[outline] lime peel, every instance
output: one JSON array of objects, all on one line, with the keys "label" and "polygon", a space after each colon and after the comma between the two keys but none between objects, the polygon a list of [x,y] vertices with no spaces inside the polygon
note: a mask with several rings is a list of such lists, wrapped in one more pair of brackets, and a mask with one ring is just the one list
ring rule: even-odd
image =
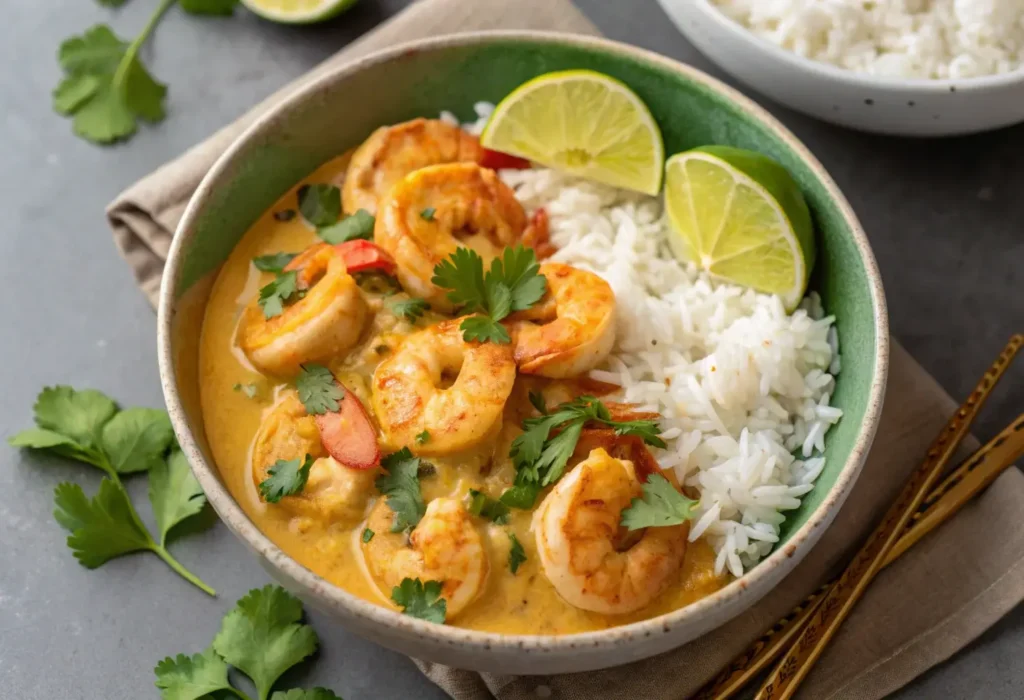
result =
[{"label": "lime peel", "polygon": [[286,24],[309,24],[323,21],[333,18],[355,4],[358,0],[240,0],[249,10],[263,18],[274,22]]}]

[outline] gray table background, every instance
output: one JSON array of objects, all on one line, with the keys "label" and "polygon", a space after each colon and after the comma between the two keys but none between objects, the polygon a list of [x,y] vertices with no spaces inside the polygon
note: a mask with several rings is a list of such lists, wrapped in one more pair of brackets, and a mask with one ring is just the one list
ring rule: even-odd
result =
[{"label": "gray table background", "polygon": [[[103,150],[72,137],[70,123],[50,111],[50,92],[60,79],[55,53],[60,40],[104,20],[120,35],[133,36],[156,3],[136,0],[116,14],[89,2],[35,0],[8,4],[0,31],[0,112],[5,122],[0,144],[0,209],[7,222],[1,235],[0,438],[29,425],[33,400],[42,385],[60,383],[102,389],[127,405],[162,406],[155,356],[155,318],[113,247],[102,207],[126,186],[186,149],[407,4],[405,0],[362,0],[352,12],[325,25],[306,28],[277,27],[240,10],[232,19],[196,19],[172,9],[143,55],[156,76],[170,85],[167,121],[142,131],[127,144]],[[848,196],[868,232],[884,275],[893,333],[954,397],[963,397],[1008,336],[1024,327],[1024,239],[1020,228],[1024,218],[1024,126],[956,140],[916,141],[862,135],[820,123],[768,103],[769,107],[819,156]],[[152,555],[129,556],[90,572],[75,563],[51,514],[53,485],[69,478],[94,491],[99,475],[59,460],[19,453],[2,446],[0,456],[0,697],[30,700],[155,698],[152,667],[167,654],[199,652],[211,641],[222,615],[246,590],[269,581],[257,564],[222,525],[178,543],[174,553],[220,592],[211,600],[176,577]],[[347,698],[443,698],[405,658],[363,641],[313,615],[323,648],[318,661],[287,677],[296,684],[324,684]],[[966,650],[897,694],[901,698],[1024,698],[1024,611],[1019,608]],[[581,8],[608,36],[663,53],[723,77],[675,31],[654,0],[576,0]],[[1024,367],[1018,364],[977,425],[980,437],[992,435],[1022,409]],[[145,480],[135,479],[130,488],[146,514]]]}]

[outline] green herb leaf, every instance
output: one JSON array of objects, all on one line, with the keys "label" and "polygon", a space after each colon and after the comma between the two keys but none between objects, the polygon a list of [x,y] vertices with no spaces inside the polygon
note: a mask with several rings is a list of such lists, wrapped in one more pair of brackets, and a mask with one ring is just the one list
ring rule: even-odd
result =
[{"label": "green herb leaf", "polygon": [[[509,290],[511,295],[510,312],[521,311],[530,308],[543,297],[546,291],[546,278],[539,274],[539,266],[533,249],[521,246],[505,248],[502,257],[493,262],[485,283],[489,286],[502,282]],[[499,320],[505,316],[494,316]]]},{"label": "green herb leaf", "polygon": [[256,257],[252,259],[253,264],[258,270],[268,272],[279,273],[283,272],[285,267],[295,258],[297,254],[291,253],[277,252],[279,253],[270,254]]},{"label": "green herb leaf", "polygon": [[231,16],[238,0],[179,0],[182,9],[191,14],[204,15],[227,16]]},{"label": "green herb leaf", "polygon": [[159,540],[161,546],[165,545],[169,531],[183,521],[200,513],[206,504],[206,498],[203,490],[193,474],[186,458],[181,450],[174,450],[166,460],[161,460],[151,468],[149,476],[149,497],[160,535]]},{"label": "green herb leaf", "polygon": [[174,433],[167,412],[163,410],[147,408],[129,408],[116,414],[104,425],[101,435],[101,447],[106,454],[112,467],[118,472],[124,474],[150,470],[155,465],[163,462],[164,456],[174,439]]},{"label": "green herb leaf", "polygon": [[105,6],[112,7],[119,7],[125,4],[126,0],[97,0],[98,4]]},{"label": "green herb leaf", "polygon": [[395,302],[391,304],[391,310],[396,316],[404,318],[411,323],[422,317],[426,311],[431,308],[428,302],[420,298],[412,298]]},{"label": "green herb leaf", "polygon": [[492,342],[499,344],[507,344],[511,342],[510,337],[504,327],[487,316],[471,316],[464,319],[460,326],[465,341]]},{"label": "green herb leaf", "polygon": [[436,208],[432,207],[427,207],[420,212],[420,217],[424,220],[430,222],[434,221],[436,212]]},{"label": "green herb leaf", "polygon": [[395,514],[391,532],[399,532],[417,525],[425,513],[425,504],[422,497],[418,475],[420,460],[414,457],[407,447],[399,451],[388,455],[381,460],[381,465],[387,472],[376,479],[375,484],[378,490],[387,496],[387,504]]},{"label": "green herb leaf", "polygon": [[93,75],[84,74],[65,77],[53,92],[53,105],[56,112],[64,116],[73,115],[75,111],[98,92],[103,84],[99,78]]},{"label": "green herb leaf", "polygon": [[518,540],[515,534],[510,532],[509,534],[510,544],[510,548],[508,558],[508,566],[513,575],[516,574],[519,567],[527,558],[524,550],[521,544]]},{"label": "green herb leaf", "polygon": [[84,448],[74,440],[57,432],[39,428],[32,428],[20,432],[9,438],[8,442],[11,446],[47,450],[65,457],[99,466],[98,458],[95,454]]},{"label": "green herb leaf", "polygon": [[45,387],[37,398],[34,408],[35,420],[39,428],[50,430],[68,437],[80,445],[87,447],[96,445],[99,440],[101,427],[118,411],[114,401],[101,392],[93,390],[78,391],[69,386]]},{"label": "green herb leaf", "polygon": [[148,534],[138,526],[131,514],[131,505],[124,491],[109,479],[103,478],[96,497],[89,501],[79,485],[67,482],[59,483],[55,490],[55,505],[54,518],[71,533],[66,542],[80,563],[88,568],[96,568],[111,559],[132,552],[153,548],[153,543]]},{"label": "green herb leaf", "polygon": [[237,383],[233,386],[233,390],[241,392],[251,399],[255,398],[258,393],[258,386],[254,383],[240,384],[242,383]]},{"label": "green herb leaf", "polygon": [[306,485],[311,467],[315,461],[311,455],[306,454],[304,459],[296,458],[292,460],[277,460],[273,466],[268,469],[268,478],[260,482],[259,490],[264,499],[270,503],[278,503],[282,497],[296,495],[302,491]]},{"label": "green herb leaf", "polygon": [[286,692],[282,691],[275,692],[270,698],[270,700],[344,700],[329,689],[318,687],[309,690],[293,689]]},{"label": "green herb leaf", "polygon": [[643,496],[632,500],[630,506],[621,512],[621,525],[629,530],[635,530],[650,527],[662,527],[680,525],[690,519],[697,502],[681,494],[665,477],[658,474],[651,474],[642,486]]},{"label": "green herb leaf", "polygon": [[393,588],[391,599],[403,609],[403,613],[407,615],[439,624],[443,624],[446,616],[446,600],[440,597],[442,590],[442,583],[437,581],[428,581],[424,584],[420,579],[404,578],[400,585]]},{"label": "green herb leaf", "polygon": [[546,414],[547,410],[545,401],[543,395],[540,391],[530,391],[528,395],[531,405],[541,414]]},{"label": "green herb leaf", "polygon": [[500,502],[509,507],[524,510],[528,510],[532,508],[541,489],[540,485],[536,483],[520,483],[512,486],[505,490],[500,497]]},{"label": "green herb leaf", "polygon": [[298,281],[297,272],[293,270],[279,275],[270,283],[261,288],[258,302],[263,310],[265,318],[269,319],[280,315],[283,311],[286,304],[291,302],[298,291],[297,285]]},{"label": "green herb leaf", "polygon": [[339,221],[318,228],[317,235],[326,242],[333,245],[356,239],[372,240],[375,223],[375,217],[365,210],[361,209],[355,213]]},{"label": "green herb leaf", "polygon": [[425,430],[415,436],[415,440],[417,444],[421,445],[425,444],[429,441],[430,437],[429,431]]},{"label": "green herb leaf", "polygon": [[447,295],[448,300],[468,314],[478,310],[486,312],[486,289],[484,285],[483,259],[475,250],[460,247],[447,258],[443,260],[434,268],[432,282],[439,287],[452,290]]},{"label": "green herb leaf", "polygon": [[261,589],[251,590],[223,620],[220,630],[213,641],[213,648],[225,661],[250,677],[256,686],[259,698],[267,698],[274,683],[284,672],[313,653],[318,647],[317,635],[310,625],[300,624],[303,612],[300,601],[278,586],[268,585]]},{"label": "green herb leaf", "polygon": [[338,411],[340,407],[339,402],[345,395],[345,391],[328,368],[318,364],[310,364],[301,366],[295,382],[299,398],[310,415],[319,415]]},{"label": "green herb leaf", "polygon": [[509,508],[504,504],[489,497],[485,494],[475,489],[470,489],[468,493],[467,504],[467,509],[471,514],[479,516],[498,524],[507,524],[509,517]]},{"label": "green herb leaf", "polygon": [[176,657],[168,657],[158,663],[154,670],[157,678],[155,684],[160,691],[162,700],[199,700],[216,691],[232,689],[228,680],[228,665],[210,648],[200,654],[196,654],[191,657],[179,653]]},{"label": "green herb leaf", "polygon": [[368,543],[372,540],[376,533],[370,528],[365,528],[362,534],[361,539],[362,543]]},{"label": "green herb leaf", "polygon": [[297,193],[299,211],[308,222],[318,228],[329,226],[337,222],[341,214],[341,194],[339,188],[330,184],[308,184],[300,187]]}]

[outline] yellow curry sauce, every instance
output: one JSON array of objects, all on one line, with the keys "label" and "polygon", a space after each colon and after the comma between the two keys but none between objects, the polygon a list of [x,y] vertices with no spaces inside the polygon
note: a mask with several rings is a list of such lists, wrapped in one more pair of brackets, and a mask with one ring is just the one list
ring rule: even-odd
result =
[{"label": "yellow curry sauce", "polygon": [[[391,608],[390,592],[379,589],[365,564],[360,539],[366,522],[323,522],[261,500],[252,476],[250,452],[264,413],[289,389],[289,384],[257,374],[236,344],[240,314],[271,276],[256,270],[250,262],[254,257],[283,251],[296,253],[319,240],[300,216],[286,222],[275,219],[274,212],[294,208],[298,185],[266,212],[244,236],[223,266],[213,286],[203,321],[200,350],[199,385],[207,439],[226,486],[257,526],[294,559],[327,580],[368,601]],[[501,526],[477,519],[491,567],[484,592],[449,624],[478,630],[520,634],[566,634],[601,629],[660,615],[693,602],[720,588],[726,580],[713,574],[714,553],[702,539],[690,544],[677,581],[649,606],[628,615],[605,615],[577,609],[561,598],[542,572],[530,526],[533,513],[513,509],[509,522]],[[425,502],[446,496],[462,499],[472,487],[496,499],[516,474],[507,449],[527,408],[524,382],[519,381],[507,405],[504,426],[494,438],[469,454],[426,459],[437,471],[420,479]],[[324,364],[370,408],[370,382],[375,365],[408,333],[442,317],[429,314],[415,326],[389,313],[390,302],[408,297],[401,293],[386,297],[363,286],[374,316],[357,348]],[[310,182],[341,182],[348,159],[344,155],[322,166],[306,180]],[[514,575],[508,568],[509,531],[514,532],[528,557]],[[378,496],[373,489],[367,515]]]}]

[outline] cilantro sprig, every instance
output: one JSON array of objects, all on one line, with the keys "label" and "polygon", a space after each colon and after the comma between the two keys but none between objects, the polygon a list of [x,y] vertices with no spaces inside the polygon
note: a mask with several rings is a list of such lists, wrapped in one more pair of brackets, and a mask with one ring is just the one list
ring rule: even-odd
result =
[{"label": "cilantro sprig", "polygon": [[[46,451],[96,467],[105,475],[94,498],[89,499],[79,484],[64,482],[56,486],[54,517],[70,534],[66,542],[80,563],[89,568],[96,568],[113,558],[138,551],[152,552],[188,581],[210,595],[215,591],[179,563],[166,548],[170,535],[203,511],[207,500],[181,452],[172,448],[175,437],[166,411],[146,408],[119,409],[116,403],[103,393],[93,390],[76,390],[66,385],[42,389],[34,407],[35,427],[18,433],[8,440],[12,446]],[[155,537],[142,521],[123,484],[122,476],[148,471],[149,477],[149,497],[158,529]]]},{"label": "cilantro sprig", "polygon": [[326,242],[333,245],[357,239],[372,240],[375,224],[375,217],[364,209],[360,209],[353,214],[328,225],[319,227],[316,234]]},{"label": "cilantro sprig", "polygon": [[299,398],[309,415],[319,415],[339,411],[339,402],[345,397],[345,391],[328,368],[318,364],[309,363],[301,366],[295,383]]},{"label": "cilantro sprig", "polygon": [[282,314],[286,305],[291,303],[298,299],[299,295],[297,270],[279,273],[270,283],[259,289],[258,304],[262,309],[266,319],[270,319]]},{"label": "cilantro sprig", "polygon": [[[261,589],[250,590],[223,619],[219,632],[206,650],[191,657],[183,654],[163,659],[155,666],[156,685],[163,700],[192,700],[209,697],[235,697],[242,700],[342,700],[326,688],[299,689],[271,692],[274,685],[285,672],[314,653],[319,643],[315,629],[302,622],[303,610],[301,602],[279,586],[269,585]],[[253,698],[232,685],[229,674],[231,666],[247,675],[256,687],[257,695]]]},{"label": "cilantro sprig", "polygon": [[252,259],[253,264],[258,270],[280,274],[284,272],[284,268],[298,255],[294,253],[279,252],[256,257]]},{"label": "cilantro sprig", "polygon": [[430,304],[424,299],[414,297],[406,300],[397,301],[391,304],[391,310],[396,316],[401,317],[411,323],[413,323],[424,315],[425,311],[430,310]]},{"label": "cilantro sprig", "polygon": [[508,556],[508,567],[514,576],[517,572],[519,566],[527,560],[524,548],[518,540],[515,534],[510,532],[509,534],[510,544],[510,548]]},{"label": "cilantro sprig", "polygon": [[418,578],[404,578],[400,585],[394,587],[391,596],[396,605],[402,608],[404,614],[438,624],[444,624],[447,608],[447,601],[441,597],[442,583],[438,581],[431,581],[423,582]]},{"label": "cilantro sprig", "polygon": [[509,508],[504,504],[499,501],[493,499],[480,491],[474,489],[470,489],[467,496],[467,509],[471,514],[479,516],[497,524],[502,525],[507,523],[509,518]]},{"label": "cilantro sprig", "polygon": [[545,277],[540,273],[534,250],[521,246],[505,248],[501,257],[495,258],[485,275],[482,257],[470,248],[459,248],[434,268],[433,284],[448,290],[447,298],[460,309],[460,313],[476,314],[465,319],[460,326],[465,340],[507,344],[511,340],[506,330],[499,322],[511,313],[528,309],[543,297],[547,289]]},{"label": "cilantro sprig", "polygon": [[629,530],[635,530],[650,527],[662,527],[680,525],[689,520],[698,502],[688,498],[678,491],[665,477],[658,474],[651,474],[642,486],[643,497],[633,499],[628,507],[621,512],[621,525]]},{"label": "cilantro sprig", "polygon": [[297,458],[290,460],[278,460],[267,471],[268,477],[259,483],[259,490],[264,499],[270,503],[278,503],[283,497],[296,495],[302,492],[308,480],[310,470],[315,460],[307,453],[303,458]]},{"label": "cilantro sprig", "polygon": [[[586,423],[591,422],[612,427],[618,435],[631,435],[639,437],[646,443],[658,447],[665,447],[664,441],[658,436],[661,431],[656,420],[615,421],[603,402],[591,396],[582,396],[575,400],[560,405],[551,412],[523,420],[524,432],[515,438],[509,452],[517,471],[515,483],[501,495],[501,502],[510,507],[525,509],[531,508],[540,490],[560,479],[581,435]],[[534,403],[535,407],[543,407],[543,400],[539,397]]]},{"label": "cilantro sprig", "polygon": [[335,185],[327,183],[315,183],[302,185],[297,192],[298,210],[306,221],[317,229],[317,235],[326,242],[333,245],[356,239],[372,240],[375,223],[375,217],[363,208],[348,217],[342,217],[341,190]]},{"label": "cilantro sprig", "polygon": [[391,532],[398,532],[415,527],[423,517],[426,508],[421,492],[419,480],[420,459],[413,456],[407,447],[381,458],[381,466],[387,471],[376,479],[375,485],[378,490],[387,497],[386,502],[394,514]]}]

